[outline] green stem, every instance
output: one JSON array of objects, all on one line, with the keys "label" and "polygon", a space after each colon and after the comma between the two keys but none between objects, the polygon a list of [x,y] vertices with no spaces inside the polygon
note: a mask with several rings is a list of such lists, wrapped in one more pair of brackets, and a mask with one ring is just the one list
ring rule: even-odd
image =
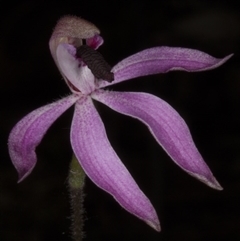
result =
[{"label": "green stem", "polygon": [[73,155],[70,166],[68,184],[69,184],[70,200],[71,208],[72,212],[71,217],[72,223],[71,225],[72,237],[74,241],[82,241],[83,237],[83,212],[84,214],[83,206],[84,194],[83,190],[85,182],[85,174],[83,170],[75,156]]}]

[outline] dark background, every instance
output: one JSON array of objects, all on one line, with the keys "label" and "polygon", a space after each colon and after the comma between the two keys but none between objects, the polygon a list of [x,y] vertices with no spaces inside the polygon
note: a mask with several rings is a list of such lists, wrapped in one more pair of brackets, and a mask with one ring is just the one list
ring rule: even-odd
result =
[{"label": "dark background", "polygon": [[7,145],[8,134],[17,121],[31,111],[66,95],[69,91],[61,77],[52,59],[48,46],[48,41],[55,23],[62,15],[71,14],[81,16],[97,25],[106,42],[100,49],[106,60],[113,65],[125,57],[145,48],[164,45],[185,47],[198,49],[219,58],[235,52],[234,57],[218,69],[207,72],[197,73],[175,72],[140,78],[111,87],[114,90],[144,91],[157,95],[170,103],[184,118],[188,124],[197,146],[216,177],[225,189],[221,192],[213,190],[189,176],[177,167],[157,144],[145,126],[135,120],[116,113],[104,106],[96,104],[104,122],[112,145],[139,185],[152,202],[160,218],[162,229],[161,233],[156,232],[121,208],[110,195],[100,190],[88,178],[86,184],[86,220],[85,224],[86,240],[110,240],[211,241],[240,240],[240,114],[240,7],[238,1],[181,0],[156,1],[146,0],[108,1],[81,0],[69,1],[19,1],[15,3],[6,0],[0,9],[0,133],[0,241],[26,241],[71,240],[69,231],[70,217],[67,184],[68,168],[72,153],[69,141],[69,133],[73,109],[66,112],[51,128],[37,149],[38,162],[32,174],[21,183],[17,185],[17,174],[8,156]]}]

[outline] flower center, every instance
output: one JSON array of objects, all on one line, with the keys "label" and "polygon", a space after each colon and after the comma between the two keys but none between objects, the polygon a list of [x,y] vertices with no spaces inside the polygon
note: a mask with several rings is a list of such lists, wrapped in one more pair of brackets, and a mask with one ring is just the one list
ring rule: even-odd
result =
[{"label": "flower center", "polygon": [[93,49],[87,45],[83,45],[77,48],[76,56],[82,59],[82,60],[88,67],[91,71],[94,76],[98,79],[102,79],[108,81],[108,82],[112,82],[114,79],[114,75],[111,71],[111,67],[105,60],[101,54],[97,51]]}]

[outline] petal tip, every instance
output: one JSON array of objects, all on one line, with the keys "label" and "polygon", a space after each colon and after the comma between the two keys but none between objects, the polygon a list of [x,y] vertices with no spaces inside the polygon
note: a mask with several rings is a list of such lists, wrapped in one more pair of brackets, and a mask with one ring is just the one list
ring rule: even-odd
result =
[{"label": "petal tip", "polygon": [[146,222],[146,224],[147,224],[151,227],[158,232],[162,231],[161,230],[160,224],[159,220],[155,221],[148,220],[144,222]]},{"label": "petal tip", "polygon": [[209,186],[212,188],[220,191],[224,189],[223,188],[215,178],[214,177],[214,181],[211,183],[209,183]]},{"label": "petal tip", "polygon": [[31,168],[31,169],[26,171],[27,170],[19,171],[18,172],[18,179],[17,183],[19,183],[23,181],[32,171],[32,168],[33,169],[35,165]]},{"label": "petal tip", "polygon": [[202,175],[189,173],[189,174],[193,176],[200,181],[204,183],[208,186],[212,188],[221,191],[219,190],[223,190],[223,188],[219,183],[214,176],[208,177]]},{"label": "petal tip", "polygon": [[17,183],[21,183],[25,178],[26,177],[21,177],[19,176]]},{"label": "petal tip", "polygon": [[226,62],[232,57],[233,57],[234,53],[228,55],[222,59],[221,64],[222,64]]}]

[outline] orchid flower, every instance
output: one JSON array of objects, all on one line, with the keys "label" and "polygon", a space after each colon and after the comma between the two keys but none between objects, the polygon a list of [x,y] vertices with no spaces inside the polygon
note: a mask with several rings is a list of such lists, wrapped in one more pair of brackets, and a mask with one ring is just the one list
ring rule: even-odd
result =
[{"label": "orchid flower", "polygon": [[35,150],[49,128],[62,113],[75,104],[74,116],[72,120],[70,138],[72,148],[75,155],[86,174],[96,185],[113,196],[122,207],[145,222],[156,230],[160,232],[160,225],[158,217],[154,208],[149,200],[141,190],[112,147],[107,137],[103,122],[93,104],[93,100],[99,101],[119,113],[138,119],[148,127],[152,135],[177,165],[189,174],[211,187],[220,190],[222,189],[198,151],[193,141],[189,130],[185,122],[171,106],[163,100],[153,95],[146,93],[110,91],[103,89],[108,86],[138,77],[178,70],[193,72],[213,69],[225,63],[231,56],[230,55],[222,59],[218,59],[197,50],[175,47],[155,47],[141,51],[121,61],[112,68],[106,62],[96,50],[103,42],[100,32],[96,26],[81,18],[70,16],[64,16],[57,24],[54,30],[49,43],[52,56],[59,70],[72,94],[55,102],[39,108],[30,113],[17,123],[10,133],[8,145],[11,160],[18,172],[20,181],[26,178],[32,171],[37,161]]}]

